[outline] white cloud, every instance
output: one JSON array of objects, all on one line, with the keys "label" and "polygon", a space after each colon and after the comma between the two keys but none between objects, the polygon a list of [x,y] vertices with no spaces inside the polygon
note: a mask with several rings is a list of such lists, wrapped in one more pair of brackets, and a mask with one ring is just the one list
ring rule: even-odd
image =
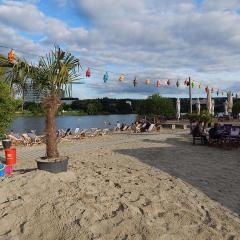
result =
[{"label": "white cloud", "polygon": [[203,7],[207,10],[235,10],[239,8],[240,8],[240,0],[209,0],[205,0],[203,4]]},{"label": "white cloud", "polygon": [[0,21],[5,24],[9,26],[9,25],[18,29],[21,30],[32,33],[40,32],[44,30],[45,23],[44,22],[44,15],[42,12],[38,11],[37,7],[31,4],[19,2],[12,1],[8,1],[4,4],[0,5]]}]

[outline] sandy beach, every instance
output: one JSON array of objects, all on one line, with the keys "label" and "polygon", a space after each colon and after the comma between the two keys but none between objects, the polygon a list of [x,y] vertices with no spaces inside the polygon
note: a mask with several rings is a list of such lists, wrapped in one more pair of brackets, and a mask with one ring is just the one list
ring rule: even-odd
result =
[{"label": "sandy beach", "polygon": [[226,150],[197,145],[193,146],[189,135],[186,131],[166,130],[160,133],[136,134],[116,134],[77,141],[64,141],[58,145],[62,155],[70,155],[70,164],[68,173],[53,174],[36,170],[35,158],[44,155],[44,145],[29,147],[20,147],[17,151],[18,156],[15,174],[0,179],[1,190],[0,199],[0,240],[40,239],[53,240],[87,239],[110,240],[185,240],[190,239],[219,240],[223,239],[230,240],[240,239],[240,162],[239,158],[240,150]]}]

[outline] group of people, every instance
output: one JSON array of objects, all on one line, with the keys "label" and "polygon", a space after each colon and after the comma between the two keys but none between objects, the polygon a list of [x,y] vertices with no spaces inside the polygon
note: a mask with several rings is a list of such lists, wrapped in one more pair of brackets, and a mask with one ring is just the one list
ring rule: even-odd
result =
[{"label": "group of people", "polygon": [[[197,122],[197,123],[193,129],[192,130],[192,135],[195,137],[199,137],[200,135],[203,139],[205,144],[208,142],[207,135],[207,131],[204,127],[204,126],[203,122]],[[221,137],[222,130],[221,129],[221,125],[219,123],[215,123],[213,127],[209,129],[208,134],[210,139],[220,139]]]}]

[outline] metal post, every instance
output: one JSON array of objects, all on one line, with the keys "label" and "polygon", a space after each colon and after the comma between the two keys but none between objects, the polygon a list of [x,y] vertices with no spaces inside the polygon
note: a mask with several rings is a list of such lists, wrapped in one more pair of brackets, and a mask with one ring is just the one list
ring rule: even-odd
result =
[{"label": "metal post", "polygon": [[191,79],[189,76],[189,93],[190,107],[190,114],[192,114],[192,86]]}]

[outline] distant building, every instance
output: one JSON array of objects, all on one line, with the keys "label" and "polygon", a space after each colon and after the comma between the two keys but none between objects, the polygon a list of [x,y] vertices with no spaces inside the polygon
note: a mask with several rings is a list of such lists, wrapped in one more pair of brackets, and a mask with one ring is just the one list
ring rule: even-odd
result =
[{"label": "distant building", "polygon": [[[49,95],[47,91],[41,91],[34,89],[31,83],[28,83],[27,89],[24,92],[24,101],[27,102],[33,102],[38,103],[42,102],[43,98],[47,97]],[[61,89],[60,96],[61,99],[65,99],[65,92],[66,91],[62,90]],[[66,100],[68,99],[67,97]]]},{"label": "distant building", "polygon": [[24,101],[27,102],[31,102],[40,103],[44,97],[45,97],[49,94],[45,91],[41,91],[41,92],[34,89],[32,85],[30,84],[29,83],[27,88],[24,92]]},{"label": "distant building", "polygon": [[72,103],[73,102],[80,99],[76,98],[61,98],[61,102],[62,104],[71,105]]}]

